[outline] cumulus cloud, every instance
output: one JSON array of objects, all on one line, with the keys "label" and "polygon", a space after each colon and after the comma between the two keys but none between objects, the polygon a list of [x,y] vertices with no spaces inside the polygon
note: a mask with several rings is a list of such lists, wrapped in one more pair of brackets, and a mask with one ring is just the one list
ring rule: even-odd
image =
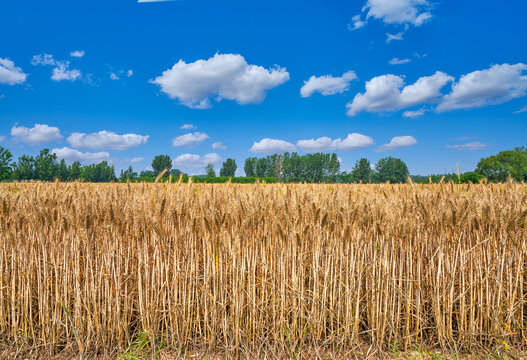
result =
[{"label": "cumulus cloud", "polygon": [[402,77],[390,74],[379,76],[367,81],[365,87],[367,92],[357,94],[352,102],[347,104],[348,116],[354,116],[362,111],[373,112],[377,112],[394,111],[435,100],[441,96],[440,90],[449,82],[454,81],[454,78],[442,72],[437,71],[434,75],[420,78],[412,85],[408,85],[403,88],[404,80]]},{"label": "cumulus cloud", "polygon": [[411,62],[411,60],[407,58],[403,59],[398,59],[397,57],[393,57],[388,63],[391,65],[398,65],[405,64]]},{"label": "cumulus cloud", "polygon": [[187,153],[188,154],[183,154],[175,158],[172,163],[174,167],[185,168],[194,168],[192,169],[203,168],[210,163],[214,165],[219,163],[223,160],[218,154],[214,153],[210,153],[203,156],[203,157],[199,155]]},{"label": "cumulus cloud", "polygon": [[416,118],[424,115],[426,111],[426,109],[420,109],[418,110],[412,111],[410,110],[403,112],[403,116],[405,117],[412,118]]},{"label": "cumulus cloud", "polygon": [[437,107],[437,111],[441,112],[458,109],[467,109],[499,104],[509,101],[515,98],[524,97],[527,93],[527,76],[525,73],[527,69],[527,64],[519,63],[514,65],[504,64],[491,66],[489,69],[475,71],[462,76],[459,81],[453,84],[451,93],[445,95],[442,101]]},{"label": "cumulus cloud", "polygon": [[56,65],[57,63],[54,58],[51,54],[47,54],[43,53],[45,54],[40,54],[32,56],[31,64],[35,66],[38,65]]},{"label": "cumulus cloud", "polygon": [[142,145],[147,143],[149,136],[145,136],[136,134],[128,134],[120,135],[115,133],[115,132],[103,130],[96,133],[91,133],[89,134],[76,132],[71,134],[67,139],[68,143],[73,147],[78,148],[97,149],[101,149],[124,150]]},{"label": "cumulus cloud", "polygon": [[43,124],[35,124],[33,128],[29,128],[22,126],[13,126],[10,133],[15,141],[35,145],[50,142],[61,140],[62,138],[59,128],[55,127],[51,127],[47,125]]},{"label": "cumulus cloud", "polygon": [[180,147],[185,146],[189,147],[198,145],[199,144],[208,139],[209,139],[209,136],[205,133],[195,132],[193,133],[189,133],[184,135],[178,136],[173,139],[172,140],[172,145],[175,147]]},{"label": "cumulus cloud", "polygon": [[111,74],[110,72],[110,79],[113,80],[119,80],[119,76],[116,74],[112,72]]},{"label": "cumulus cloud", "polygon": [[23,72],[21,68],[15,66],[14,62],[7,58],[0,58],[0,84],[14,85],[18,84],[22,84],[26,81],[27,75]]},{"label": "cumulus cloud", "polygon": [[132,77],[134,73],[135,72],[131,69],[130,68],[127,72],[127,76],[130,77]]},{"label": "cumulus cloud", "polygon": [[215,149],[227,149],[227,147],[221,142],[215,142],[212,144],[212,148]]},{"label": "cumulus cloud", "polygon": [[488,145],[475,140],[474,142],[465,143],[465,144],[446,145],[447,148],[450,148],[462,151],[473,151],[482,149],[486,147]]},{"label": "cumulus cloud", "polygon": [[410,136],[396,136],[398,137],[393,137],[390,142],[391,143],[385,144],[383,145],[376,150],[377,152],[381,152],[388,151],[404,147],[412,146],[418,143],[417,142],[417,141],[414,137]]},{"label": "cumulus cloud", "polygon": [[98,163],[102,161],[106,161],[110,160],[110,154],[107,152],[99,152],[95,153],[85,152],[81,152],[77,150],[66,147],[61,148],[56,148],[51,151],[56,154],[58,159],[64,159],[68,163],[72,163],[77,161],[85,163]]},{"label": "cumulus cloud", "polygon": [[137,157],[133,158],[129,161],[132,163],[138,163],[143,161],[146,159],[143,157]]},{"label": "cumulus cloud", "polygon": [[398,32],[400,33],[394,34],[386,33],[387,39],[386,38],[386,43],[390,43],[393,41],[399,41],[403,40],[403,37],[404,33],[402,32]]},{"label": "cumulus cloud", "polygon": [[250,150],[249,151],[254,153],[271,154],[279,153],[292,152],[296,151],[296,146],[289,142],[283,140],[277,139],[265,138],[258,142],[254,142]]},{"label": "cumulus cloud", "polygon": [[348,134],[348,136],[344,139],[339,138],[335,139],[332,139],[328,137],[322,137],[315,139],[300,140],[297,142],[297,146],[304,151],[309,153],[329,151],[347,151],[360,149],[375,144],[372,138],[368,136],[357,133]]},{"label": "cumulus cloud", "polygon": [[192,130],[198,128],[192,124],[185,124],[181,126],[180,129],[188,130]]},{"label": "cumulus cloud", "polygon": [[357,79],[357,74],[353,71],[348,71],[340,77],[334,77],[331,75],[326,75],[318,77],[312,75],[308,81],[304,81],[304,86],[300,89],[301,96],[305,98],[310,96],[317,92],[325,96],[340,93],[340,94],[349,89],[349,85],[352,80]]},{"label": "cumulus cloud", "polygon": [[64,63],[59,63],[58,67],[54,68],[52,74],[51,79],[58,82],[59,81],[75,81],[80,78],[81,78],[82,75],[80,71],[76,69],[70,70],[68,69],[69,65],[69,61]]},{"label": "cumulus cloud", "polygon": [[405,24],[409,25],[420,26],[432,18],[432,14],[430,12],[431,4],[426,0],[368,0],[366,4],[363,8],[363,12],[367,12],[366,18],[369,19],[373,17],[375,19],[380,20],[387,24]]},{"label": "cumulus cloud", "polygon": [[54,66],[52,73],[51,79],[55,81],[75,81],[81,78],[82,74],[79,70],[75,69],[69,69],[70,63],[69,61],[59,61],[55,60],[53,56],[49,54],[40,54],[33,56],[31,61],[32,65]]},{"label": "cumulus cloud", "polygon": [[162,75],[150,81],[160,87],[162,92],[166,93],[171,99],[176,99],[186,106],[193,108],[211,108],[211,97],[218,101],[222,99],[234,100],[241,104],[261,103],[266,96],[267,91],[289,81],[289,73],[283,68],[276,66],[270,69],[255,65],[248,64],[242,55],[235,54],[218,54],[207,60],[199,60],[190,64],[181,60],[170,69],[164,71]]},{"label": "cumulus cloud", "polygon": [[353,25],[352,24],[348,24],[348,29],[351,31],[356,30],[365,26],[366,25],[366,21],[363,21],[360,14],[358,14],[352,17],[352,21]]},{"label": "cumulus cloud", "polygon": [[77,58],[81,58],[85,55],[85,51],[81,50],[78,50],[70,52],[70,56],[73,57]]}]

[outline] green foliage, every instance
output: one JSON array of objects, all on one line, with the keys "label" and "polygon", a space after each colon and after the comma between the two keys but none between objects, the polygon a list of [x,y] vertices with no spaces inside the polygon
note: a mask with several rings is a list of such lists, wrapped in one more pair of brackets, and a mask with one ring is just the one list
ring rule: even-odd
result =
[{"label": "green foliage", "polygon": [[378,182],[383,183],[388,181],[391,183],[405,183],[409,175],[409,172],[406,164],[400,159],[391,157],[387,157],[379,160],[376,166],[376,177]]},{"label": "green foliage", "polygon": [[361,158],[361,159],[357,161],[351,173],[351,179],[353,182],[360,183],[360,182],[364,183],[368,183],[372,180],[373,176],[373,170],[371,169],[371,165],[369,161],[365,158]]},{"label": "green foliage", "polygon": [[69,178],[69,170],[67,165],[64,159],[62,159],[58,165],[57,168],[57,172],[56,177],[61,181],[67,181]]},{"label": "green foliage", "polygon": [[80,163],[80,162],[77,161],[68,167],[69,179],[70,180],[76,180],[80,179],[81,175],[82,167]]},{"label": "green foliage", "polygon": [[28,180],[37,179],[35,168],[35,159],[31,156],[24,155],[18,158],[18,162],[14,165],[13,176],[14,180]]},{"label": "green foliage", "polygon": [[214,165],[212,164],[208,164],[205,168],[206,173],[206,177],[209,178],[215,178],[216,176],[215,170],[214,169]]},{"label": "green foliage", "polygon": [[237,167],[236,163],[234,159],[228,158],[223,164],[222,168],[220,170],[220,177],[234,177]]},{"label": "green foliage", "polygon": [[173,169],[169,171],[170,175],[171,175],[176,178],[179,178],[180,176],[183,172],[181,170],[177,169]]},{"label": "green foliage", "polygon": [[138,174],[135,172],[133,170],[132,166],[130,166],[125,170],[121,170],[120,176],[119,179],[121,181],[133,180],[133,179],[137,178]]},{"label": "green foliage", "polygon": [[4,148],[0,146],[0,181],[2,181],[11,178],[12,174],[12,163],[11,165],[12,156],[11,152],[7,149]]},{"label": "green foliage", "polygon": [[244,170],[246,177],[255,177],[256,175],[256,168],[258,160],[256,157],[250,157],[252,158],[247,158],[245,161]]},{"label": "green foliage", "polygon": [[56,154],[50,152],[49,149],[43,149],[38,156],[34,159],[34,167],[37,179],[44,181],[51,181],[55,179],[58,173],[58,167],[57,158]]},{"label": "green foliage", "polygon": [[527,181],[527,151],[523,148],[518,148],[515,150],[503,151],[497,154],[480,160],[475,171],[482,175],[492,182],[502,182],[507,181],[509,174],[515,181]]},{"label": "green foliage", "polygon": [[111,167],[105,160],[102,163],[85,166],[83,167],[81,173],[81,178],[88,182],[109,182],[116,181],[115,170],[113,164]]},{"label": "green foliage", "polygon": [[[153,160],[151,165],[153,169],[155,176],[157,176],[163,171],[166,169],[170,170],[172,167],[172,161],[169,155],[158,155]],[[169,174],[168,173],[164,176],[168,176]]]},{"label": "green foliage", "polygon": [[139,177],[144,178],[151,177],[155,178],[156,176],[156,175],[155,171],[149,170],[144,170],[140,172]]}]

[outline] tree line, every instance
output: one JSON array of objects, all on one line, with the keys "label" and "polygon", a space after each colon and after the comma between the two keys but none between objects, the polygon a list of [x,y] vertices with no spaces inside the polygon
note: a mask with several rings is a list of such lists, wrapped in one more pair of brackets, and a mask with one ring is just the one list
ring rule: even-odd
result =
[{"label": "tree line", "polygon": [[[266,179],[270,182],[345,183],[405,183],[410,177],[413,182],[420,183],[447,181],[459,183],[476,183],[484,179],[490,182],[503,182],[511,179],[518,182],[527,181],[527,150],[524,146],[511,150],[503,151],[495,155],[480,160],[475,170],[470,172],[422,176],[410,176],[407,165],[401,159],[390,157],[381,158],[375,165],[365,158],[358,159],[350,172],[340,172],[340,162],[336,154],[319,153],[302,155],[295,153],[276,154],[261,158],[253,157],[247,158],[244,163],[245,179],[239,178],[241,183],[252,182],[257,178]],[[56,154],[47,149],[41,150],[37,156],[22,155],[14,162],[11,152],[0,146],[0,181],[12,180],[23,181],[35,180],[46,181],[68,181],[83,180],[87,182],[151,181],[161,174],[165,177],[171,176],[179,179],[180,175],[187,176],[181,170],[172,168],[172,160],[169,155],[157,155],[151,163],[151,170],[144,170],[138,173],[130,166],[126,169],[121,170],[120,175],[116,176],[114,165],[104,161],[97,164],[83,165],[78,161],[68,165],[63,159],[59,161]],[[221,182],[228,178],[234,177],[238,168],[235,159],[228,158],[224,161],[217,177],[213,164],[206,164],[204,175],[195,176],[201,182]]]}]

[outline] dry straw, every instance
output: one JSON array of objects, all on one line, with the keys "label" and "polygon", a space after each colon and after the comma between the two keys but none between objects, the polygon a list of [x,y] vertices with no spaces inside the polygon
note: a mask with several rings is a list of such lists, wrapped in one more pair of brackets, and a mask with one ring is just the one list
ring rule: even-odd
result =
[{"label": "dry straw", "polygon": [[342,349],[343,353],[364,342],[383,348],[397,343],[400,348],[490,346],[500,341],[518,345],[524,339],[527,322],[527,186],[518,184],[488,185],[248,185],[88,184],[77,183],[55,184],[1,184],[0,190],[0,342],[15,347],[19,344],[56,351],[68,346],[83,351],[125,350],[139,334],[148,333],[158,342],[175,349],[204,349],[227,352],[252,351],[265,348],[287,353],[303,348]]}]

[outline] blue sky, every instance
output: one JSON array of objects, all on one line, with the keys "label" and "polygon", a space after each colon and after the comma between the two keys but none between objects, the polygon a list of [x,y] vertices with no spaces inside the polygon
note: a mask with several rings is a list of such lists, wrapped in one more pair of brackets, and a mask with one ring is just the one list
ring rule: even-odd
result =
[{"label": "blue sky", "polygon": [[204,164],[211,161],[221,168],[221,161],[232,156],[242,170],[244,158],[289,150],[338,152],[344,170],[351,169],[357,159],[365,157],[374,162],[387,155],[404,159],[413,174],[453,172],[459,162],[463,171],[473,170],[480,158],[506,149],[527,145],[527,84],[527,32],[524,19],[527,8],[526,2],[393,0],[317,1],[230,1],[194,0],[138,3],[134,0],[100,1],[15,1],[0,3],[0,146],[9,147],[16,157],[47,147],[68,161],[113,161],[119,169],[132,164],[137,171],[147,168],[155,154],[168,154],[175,160],[175,166],[192,174],[203,173]]}]

